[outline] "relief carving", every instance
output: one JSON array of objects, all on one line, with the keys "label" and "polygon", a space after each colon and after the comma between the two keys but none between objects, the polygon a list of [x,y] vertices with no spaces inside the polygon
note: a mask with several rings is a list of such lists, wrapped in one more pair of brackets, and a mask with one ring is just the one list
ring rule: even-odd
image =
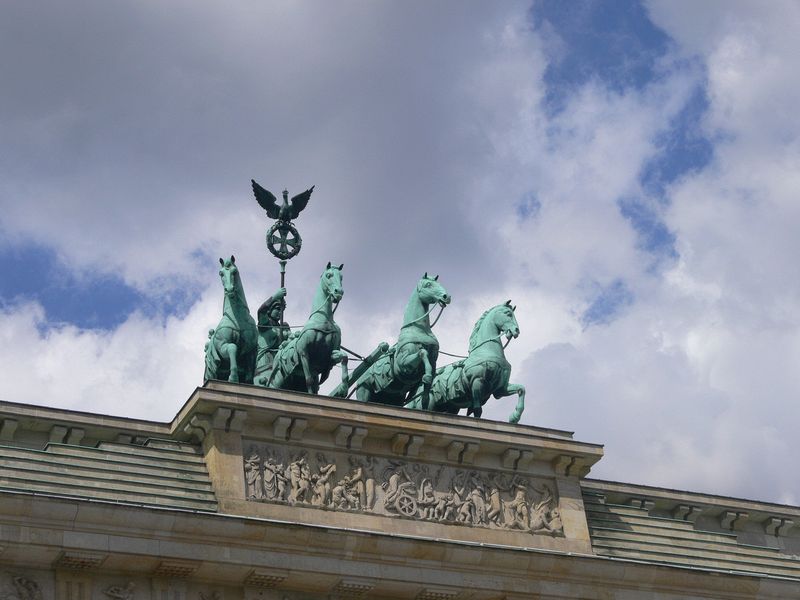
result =
[{"label": "relief carving", "polygon": [[134,594],[135,584],[132,582],[128,582],[126,586],[116,585],[110,586],[103,591],[104,595],[115,600],[134,600]]},{"label": "relief carving", "polygon": [[447,466],[338,453],[332,457],[318,452],[312,459],[306,450],[277,447],[267,444],[252,444],[245,454],[244,465],[247,499],[252,501],[271,502],[341,511],[355,511],[394,517],[485,528],[525,531],[535,534],[564,535],[557,500],[548,482],[474,469],[458,469]]},{"label": "relief carving", "polygon": [[16,576],[11,579],[12,590],[3,590],[2,600],[43,600],[42,592],[38,584],[34,581],[20,576]]}]

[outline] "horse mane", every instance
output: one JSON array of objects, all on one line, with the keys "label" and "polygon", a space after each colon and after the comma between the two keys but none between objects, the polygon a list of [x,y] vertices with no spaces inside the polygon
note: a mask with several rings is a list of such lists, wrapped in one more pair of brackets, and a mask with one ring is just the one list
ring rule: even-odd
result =
[{"label": "horse mane", "polygon": [[476,322],[472,332],[470,336],[469,343],[469,351],[472,351],[477,344],[479,343],[477,337],[481,326],[488,314],[497,308],[497,305],[485,311]]}]

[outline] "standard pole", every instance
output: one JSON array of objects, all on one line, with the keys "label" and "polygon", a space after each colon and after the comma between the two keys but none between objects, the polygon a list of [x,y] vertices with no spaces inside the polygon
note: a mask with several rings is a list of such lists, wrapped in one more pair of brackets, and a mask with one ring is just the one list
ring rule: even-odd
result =
[{"label": "standard pole", "polygon": [[[280,287],[285,289],[285,275],[287,260],[280,260],[280,272],[281,278]],[[285,301],[281,306],[280,326],[282,326],[284,321],[284,313]]]}]

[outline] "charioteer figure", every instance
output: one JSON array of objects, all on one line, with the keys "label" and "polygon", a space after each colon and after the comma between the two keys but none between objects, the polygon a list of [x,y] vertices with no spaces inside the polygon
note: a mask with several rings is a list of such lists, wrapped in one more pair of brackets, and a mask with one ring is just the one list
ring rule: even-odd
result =
[{"label": "charioteer figure", "polygon": [[285,298],[287,289],[282,287],[261,304],[257,313],[258,342],[254,383],[261,386],[266,386],[272,369],[275,356],[282,342],[288,338],[289,332],[288,324],[282,320],[286,305]]}]

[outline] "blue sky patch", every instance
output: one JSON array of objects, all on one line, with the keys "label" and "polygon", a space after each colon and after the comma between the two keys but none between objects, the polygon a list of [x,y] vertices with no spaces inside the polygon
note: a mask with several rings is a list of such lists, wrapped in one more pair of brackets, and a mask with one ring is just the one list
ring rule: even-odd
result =
[{"label": "blue sky patch", "polygon": [[[127,285],[121,278],[111,275],[92,276],[86,273],[76,276],[62,263],[52,249],[37,244],[0,248],[0,303],[7,305],[29,300],[36,300],[44,307],[47,321],[43,329],[64,324],[69,324],[85,329],[111,330],[125,321],[131,313],[138,310],[151,317],[159,315],[185,315],[199,296],[199,290],[190,287],[161,290],[158,298],[150,297]],[[161,289],[155,282],[154,289]]]},{"label": "blue sky patch", "polygon": [[638,236],[638,247],[655,255],[659,258],[677,258],[678,254],[675,248],[675,236],[661,219],[656,206],[640,198],[622,198],[618,203],[621,214],[631,223]]},{"label": "blue sky patch", "polygon": [[[545,109],[554,116],[565,108],[571,96],[589,82],[596,82],[619,93],[629,89],[640,91],[664,77],[669,69],[697,69],[698,65],[689,60],[677,60],[665,65],[664,61],[673,43],[670,37],[651,22],[646,9],[639,0],[616,0],[612,2],[597,0],[544,0],[535,4],[531,12],[534,27],[549,43],[549,64],[543,77],[546,88]],[[638,235],[640,248],[654,255],[656,267],[662,260],[676,258],[675,238],[661,218],[659,207],[653,203],[667,203],[667,187],[686,175],[700,170],[709,164],[713,155],[713,144],[702,127],[702,119],[710,105],[703,82],[697,85],[687,102],[654,141],[657,151],[643,166],[638,176],[642,191],[642,197],[621,198],[618,203],[621,214],[628,220]]]},{"label": "blue sky patch", "polygon": [[546,85],[545,108],[553,115],[563,110],[570,95],[590,80],[599,80],[610,89],[620,92],[630,88],[642,89],[659,76],[657,61],[667,53],[671,42],[669,37],[651,22],[646,10],[639,0],[616,0],[609,2],[598,0],[542,0],[534,4],[531,15],[534,27],[549,43],[549,64],[543,77]]},{"label": "blue sky patch", "polygon": [[646,192],[659,199],[664,199],[666,187],[687,174],[701,170],[710,163],[713,155],[713,143],[707,136],[702,126],[702,119],[710,106],[704,86],[697,86],[687,103],[671,122],[668,128],[657,137],[656,142],[659,152],[644,166],[640,175],[640,182]]},{"label": "blue sky patch", "polygon": [[534,192],[528,192],[516,203],[516,212],[519,219],[524,220],[535,218],[538,214],[541,208],[541,201],[539,200]]},{"label": "blue sky patch", "polygon": [[592,325],[607,324],[614,320],[624,308],[632,304],[635,296],[622,279],[616,279],[606,286],[600,288],[588,307],[581,316],[581,321],[586,328]]}]

